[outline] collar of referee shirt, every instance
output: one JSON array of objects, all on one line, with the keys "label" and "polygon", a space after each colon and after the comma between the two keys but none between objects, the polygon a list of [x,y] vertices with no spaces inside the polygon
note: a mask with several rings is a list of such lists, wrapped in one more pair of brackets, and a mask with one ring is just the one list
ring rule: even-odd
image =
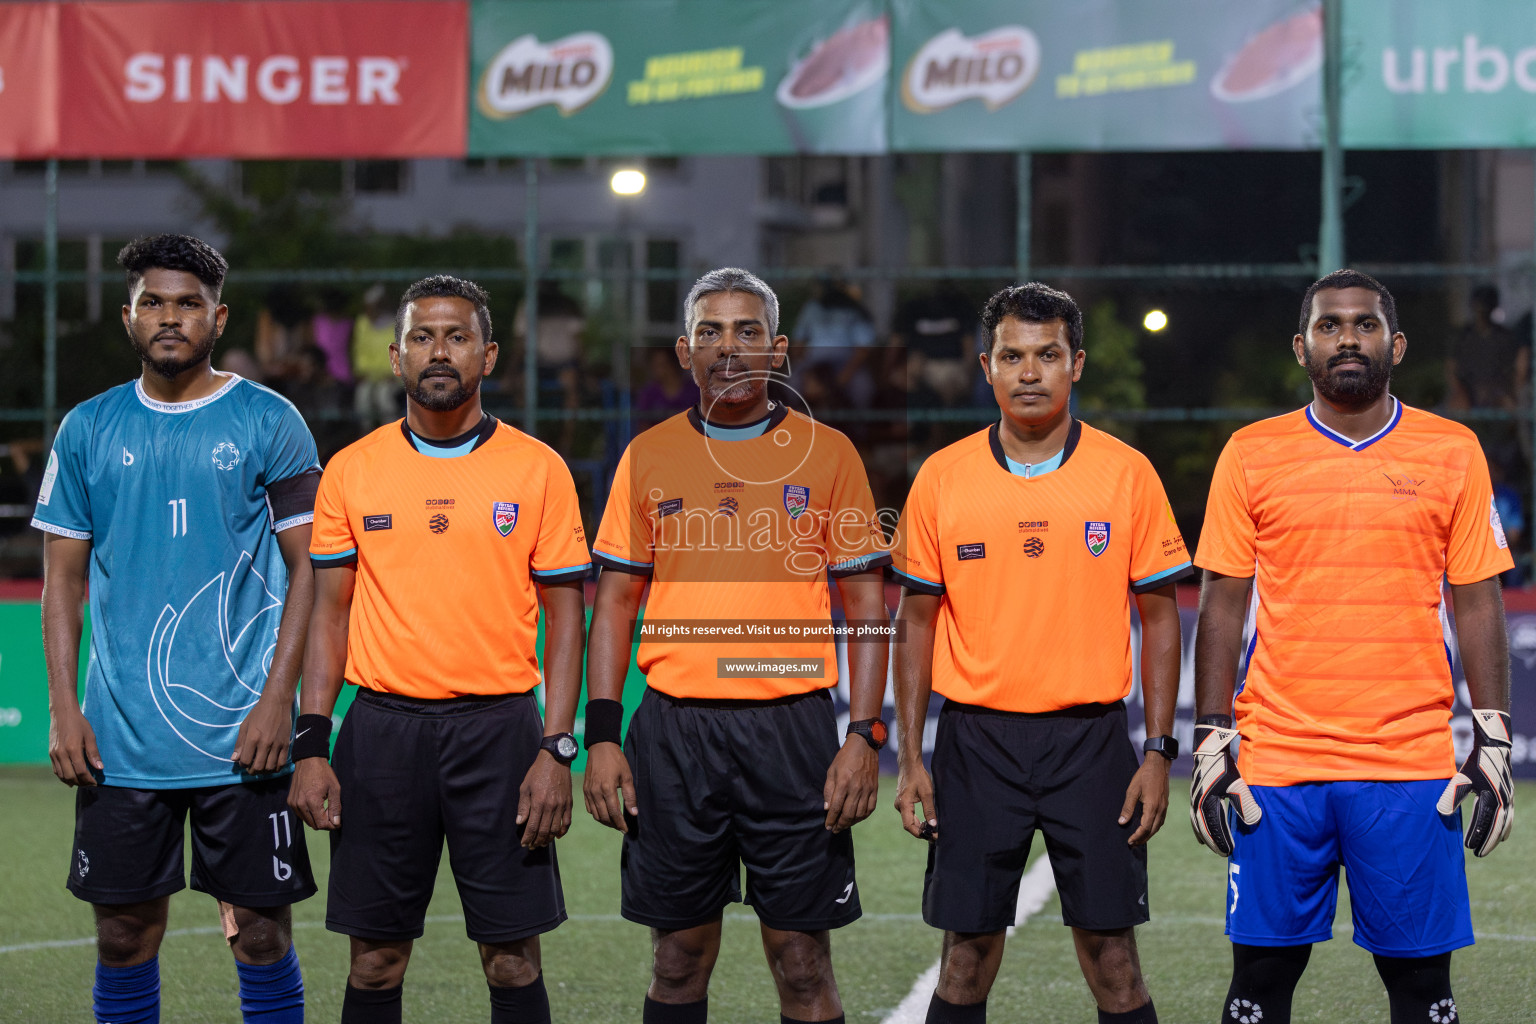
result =
[{"label": "collar of referee shirt", "polygon": [[451,458],[468,454],[485,444],[495,433],[499,421],[486,412],[477,425],[464,433],[452,438],[442,440],[426,438],[411,431],[404,417],[400,422],[402,431],[408,443],[419,453],[436,458]]},{"label": "collar of referee shirt", "polygon": [[788,415],[788,407],[781,402],[775,403],[767,416],[750,424],[726,426],[714,423],[704,418],[699,412],[697,406],[690,406],[687,414],[689,423],[701,434],[713,440],[746,440],[760,436],[779,425]]},{"label": "collar of referee shirt", "polygon": [[[1059,454],[1046,462],[1059,459],[1051,469],[1060,469],[1066,464],[1078,445],[1082,434],[1081,422],[1073,418],[1070,424],[1064,446]],[[999,467],[1011,475],[1015,475],[1009,465],[1009,461],[1002,446],[999,435],[1000,423],[995,421],[988,429],[988,441],[991,452]],[[1046,475],[1042,473],[1034,476]]]}]

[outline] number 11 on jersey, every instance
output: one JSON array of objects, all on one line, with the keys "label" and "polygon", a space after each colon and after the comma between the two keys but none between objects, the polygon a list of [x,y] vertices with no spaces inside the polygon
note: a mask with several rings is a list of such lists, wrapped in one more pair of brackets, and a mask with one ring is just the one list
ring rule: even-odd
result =
[{"label": "number 11 on jersey", "polygon": [[[172,537],[187,536],[187,521],[186,498],[170,499],[168,502],[171,512]],[[178,531],[178,509],[179,511],[179,534]]]}]

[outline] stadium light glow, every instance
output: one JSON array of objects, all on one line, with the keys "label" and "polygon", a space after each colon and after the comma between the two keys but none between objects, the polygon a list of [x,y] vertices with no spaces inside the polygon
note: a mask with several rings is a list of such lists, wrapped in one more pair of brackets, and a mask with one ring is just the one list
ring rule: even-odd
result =
[{"label": "stadium light glow", "polygon": [[646,176],[641,170],[631,168],[616,170],[612,177],[610,184],[613,192],[619,195],[638,195],[644,191],[646,184]]},{"label": "stadium light glow", "polygon": [[1155,309],[1148,312],[1145,316],[1143,322],[1143,326],[1149,331],[1155,332],[1160,331],[1166,327],[1168,322],[1168,317],[1163,311]]}]

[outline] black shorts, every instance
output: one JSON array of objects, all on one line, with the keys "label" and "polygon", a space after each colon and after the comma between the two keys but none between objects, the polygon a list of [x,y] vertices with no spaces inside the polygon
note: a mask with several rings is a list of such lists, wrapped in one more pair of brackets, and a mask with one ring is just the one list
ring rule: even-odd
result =
[{"label": "black shorts", "polygon": [[1059,894],[1064,924],[1090,930],[1114,930],[1148,922],[1146,848],[1126,843],[1140,821],[1139,807],[1125,826],[1117,823],[1126,792],[1139,763],[1127,733],[1125,704],[1088,705],[1040,715],[1000,712],[947,701],[940,712],[931,770],[939,825],[938,838],[930,847],[923,902],[924,919],[935,928],[968,933],[996,932],[1014,924],[1020,882],[1036,828],[1042,832]]},{"label": "black shorts", "polygon": [[307,898],[316,892],[301,823],[286,805],[289,777],[283,777],[200,788],[156,790],[108,786],[80,787],[76,795],[76,822],[73,853],[66,886],[78,898],[98,905],[121,905],[160,899],[184,888],[184,827],[190,811],[192,848],[191,888],[236,906],[258,908],[281,907]]},{"label": "black shorts", "polygon": [[683,701],[648,689],[629,726],[624,748],[634,777],[639,816],[629,819],[621,855],[622,915],[631,921],[666,930],[694,927],[715,919],[727,904],[741,900],[740,869],[747,866],[746,900],[764,924],[774,929],[810,932],[847,925],[861,916],[850,830],[834,834],[825,828],[824,788],[827,772],[839,748],[831,696],[824,690],[776,701]]},{"label": "black shorts", "polygon": [[490,944],[510,942],[552,930],[567,918],[553,844],[530,852],[519,845],[523,827],[516,824],[520,784],[539,752],[543,729],[533,694],[420,700],[363,689],[343,721],[332,760],[341,787],[342,827],[332,833],[327,928],[351,936],[382,941],[402,941],[422,936],[445,838],[470,940]]}]

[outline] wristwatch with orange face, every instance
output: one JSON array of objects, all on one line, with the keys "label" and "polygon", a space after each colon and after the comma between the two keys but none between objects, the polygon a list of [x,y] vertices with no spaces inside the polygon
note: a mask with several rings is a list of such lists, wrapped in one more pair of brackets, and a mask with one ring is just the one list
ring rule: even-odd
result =
[{"label": "wristwatch with orange face", "polygon": [[888,730],[886,725],[880,717],[863,720],[849,722],[845,736],[859,735],[876,751],[880,750],[886,745],[888,738]]}]

